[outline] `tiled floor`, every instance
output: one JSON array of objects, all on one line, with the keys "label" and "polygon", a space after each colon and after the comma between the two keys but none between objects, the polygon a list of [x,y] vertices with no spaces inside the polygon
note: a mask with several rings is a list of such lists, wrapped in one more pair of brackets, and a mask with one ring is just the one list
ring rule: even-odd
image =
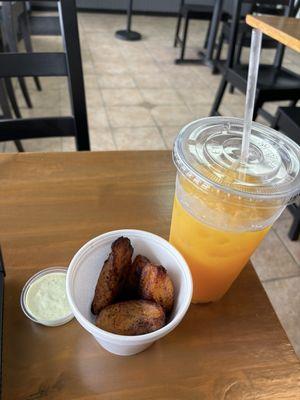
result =
[{"label": "tiled floor", "polygon": [[[178,66],[173,63],[179,51],[172,46],[175,24],[175,18],[134,16],[132,27],[143,34],[143,41],[129,43],[114,39],[114,32],[125,25],[124,16],[117,15],[80,13],[79,20],[91,141],[93,150],[156,149],[170,149],[174,139],[180,128],[191,120],[209,115],[214,95],[221,77],[213,75],[207,67],[185,65]],[[286,235],[291,223],[291,216],[285,211],[252,258],[256,270],[296,351],[300,354],[300,242],[291,242]],[[37,92],[31,79],[27,79],[34,107],[31,111],[27,109],[18,88],[17,92],[23,116],[60,115],[67,114],[70,109],[66,81],[62,78],[42,78],[43,92]],[[72,138],[55,139],[32,140],[24,142],[24,146],[27,151],[74,151],[74,142]],[[226,115],[243,116],[244,96],[238,93],[232,94],[227,93],[221,110]],[[195,57],[199,46],[203,41],[207,23],[196,21],[191,24],[188,55]],[[53,37],[34,37],[34,51],[57,51],[62,48],[61,39]],[[300,72],[299,55],[287,50],[285,62],[288,67]],[[16,151],[12,143],[0,144],[0,151]],[[269,60],[273,55],[272,49],[263,53],[263,61]],[[277,105],[272,103],[268,109],[275,110]],[[249,56],[245,50],[244,58]]]}]

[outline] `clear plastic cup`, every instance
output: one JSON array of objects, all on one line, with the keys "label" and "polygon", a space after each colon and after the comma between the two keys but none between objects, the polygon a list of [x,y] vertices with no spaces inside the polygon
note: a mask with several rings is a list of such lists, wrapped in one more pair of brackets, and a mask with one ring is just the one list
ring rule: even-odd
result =
[{"label": "clear plastic cup", "polygon": [[279,217],[286,205],[299,194],[300,186],[299,166],[300,162],[300,147],[287,137],[270,128],[253,122],[250,143],[249,158],[247,164],[241,164],[240,158],[243,128],[243,119],[227,117],[211,117],[194,121],[182,129],[174,144],[173,157],[177,170],[176,188],[170,234],[170,241],[184,256],[191,270],[194,285],[193,298],[194,303],[217,301],[226,293],[274,222]]}]

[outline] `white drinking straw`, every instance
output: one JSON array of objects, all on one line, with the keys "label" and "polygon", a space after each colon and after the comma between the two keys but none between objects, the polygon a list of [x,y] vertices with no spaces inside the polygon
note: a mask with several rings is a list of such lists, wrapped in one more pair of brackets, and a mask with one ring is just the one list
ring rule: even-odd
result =
[{"label": "white drinking straw", "polygon": [[252,31],[250,53],[248,75],[247,87],[245,107],[244,118],[244,123],[242,144],[241,155],[241,163],[246,164],[248,159],[249,151],[249,147],[251,131],[255,99],[258,73],[260,57],[262,37],[262,32],[257,29],[253,29]]}]

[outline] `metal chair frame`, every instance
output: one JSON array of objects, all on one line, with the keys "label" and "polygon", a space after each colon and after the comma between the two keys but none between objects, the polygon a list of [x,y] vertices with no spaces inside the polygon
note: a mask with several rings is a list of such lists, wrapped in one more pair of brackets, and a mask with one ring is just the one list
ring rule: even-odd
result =
[{"label": "metal chair frame", "polygon": [[76,146],[77,150],[90,150],[90,146],[83,75],[75,0],[56,0],[58,5],[59,15],[59,22],[64,44],[64,52],[50,53],[4,53],[0,54],[0,77],[4,78],[33,76],[31,77],[46,76],[64,76],[68,77],[69,88],[72,111],[72,116],[39,118],[31,118],[11,120],[8,119],[0,121],[0,141],[17,140],[32,138],[75,136]]},{"label": "metal chair frame", "polygon": [[[300,97],[300,76],[282,67],[282,63],[285,49],[284,45],[278,44],[273,64],[271,65],[261,65],[259,73],[253,119],[255,120],[258,114],[262,115],[266,120],[272,123],[274,116],[264,110],[262,107],[265,102],[287,100],[291,100],[295,105]],[[220,115],[218,110],[223,98],[227,85],[229,84],[246,94],[247,82],[247,75],[248,65],[234,65],[235,58],[234,57],[236,49],[236,43],[241,12],[241,5],[246,0],[234,0],[234,10],[232,20],[227,60],[219,65],[220,70],[223,75],[212,107],[210,115]],[[287,11],[289,17],[294,11],[294,1],[290,0],[290,4]]]}]

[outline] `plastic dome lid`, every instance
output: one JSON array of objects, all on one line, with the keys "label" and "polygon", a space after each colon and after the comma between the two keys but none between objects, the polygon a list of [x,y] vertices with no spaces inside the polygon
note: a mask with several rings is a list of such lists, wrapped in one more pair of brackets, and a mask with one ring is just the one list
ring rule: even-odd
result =
[{"label": "plastic dome lid", "polygon": [[300,193],[300,147],[286,136],[266,126],[253,122],[250,143],[249,156],[247,164],[241,164],[240,157],[243,132],[243,119],[230,117],[209,117],[192,122],[183,128],[176,139],[173,151],[173,159],[178,170],[188,179],[196,185],[209,185],[215,188],[231,194],[249,198],[271,200],[277,199],[287,203]]}]

